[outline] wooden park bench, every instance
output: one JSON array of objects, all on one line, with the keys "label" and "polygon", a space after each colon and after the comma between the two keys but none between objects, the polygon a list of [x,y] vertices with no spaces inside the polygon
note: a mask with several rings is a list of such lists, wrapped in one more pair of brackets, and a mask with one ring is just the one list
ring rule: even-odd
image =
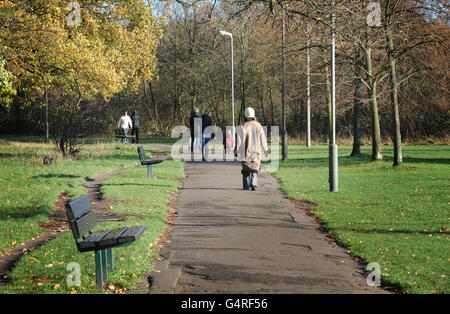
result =
[{"label": "wooden park bench", "polygon": [[139,238],[146,229],[146,226],[122,227],[110,230],[101,230],[93,232],[93,228],[97,225],[96,219],[88,193],[78,198],[68,204],[66,211],[70,227],[73,233],[78,251],[81,252],[95,251],[96,279],[98,288],[102,291],[104,282],[108,282],[108,271],[114,272],[113,261],[113,257],[112,248],[120,246],[125,246],[130,244]]},{"label": "wooden park bench", "polygon": [[118,138],[118,142],[120,143],[124,142],[128,143],[128,139],[131,138],[135,138],[135,135],[125,135],[124,130],[121,128],[117,129],[115,129],[115,137]]},{"label": "wooden park bench", "polygon": [[152,178],[152,166],[153,164],[157,164],[162,162],[166,159],[165,158],[153,159],[151,159],[151,156],[148,160],[146,157],[144,149],[142,145],[141,145],[137,148],[139,156],[139,158],[142,166],[143,165],[147,165],[147,174],[148,178]]}]

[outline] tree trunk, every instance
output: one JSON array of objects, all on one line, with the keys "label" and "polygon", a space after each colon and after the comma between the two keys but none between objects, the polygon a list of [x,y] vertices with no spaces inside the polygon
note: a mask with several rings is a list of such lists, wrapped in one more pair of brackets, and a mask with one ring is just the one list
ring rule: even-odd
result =
[{"label": "tree trunk", "polygon": [[361,135],[360,122],[361,104],[361,100],[363,97],[361,87],[362,83],[361,82],[361,70],[362,64],[361,57],[361,51],[359,45],[355,45],[355,52],[354,85],[354,98],[353,121],[353,128],[354,134],[353,148],[350,156],[360,155],[361,153],[360,149],[361,145]]},{"label": "tree trunk", "polygon": [[240,40],[241,48],[241,111],[244,112],[246,105],[245,93],[246,89],[245,74],[245,53],[244,40],[241,36]]},{"label": "tree trunk", "polygon": [[370,85],[369,93],[369,97],[371,104],[371,113],[372,127],[371,131],[372,137],[372,161],[382,160],[381,138],[380,131],[380,127],[378,111],[377,98],[377,80],[373,76],[371,47],[366,50],[366,60],[367,74],[369,78],[369,87]]},{"label": "tree trunk", "polygon": [[146,104],[145,108],[147,109],[149,116],[150,119],[154,119],[152,111],[152,106],[151,108],[150,102],[148,98],[147,91],[146,83],[145,81],[143,85],[143,89],[145,100],[145,104]]},{"label": "tree trunk", "polygon": [[391,97],[392,107],[393,131],[394,155],[394,159],[393,166],[401,165],[402,161],[402,147],[401,140],[400,123],[398,103],[398,85],[396,73],[396,62],[394,54],[393,56],[394,46],[391,32],[386,32],[387,40],[387,52],[389,60],[390,72]]},{"label": "tree trunk", "polygon": [[149,86],[150,96],[152,101],[153,107],[154,116],[157,123],[158,131],[161,132],[162,132],[162,124],[159,115],[157,104],[156,104],[154,95],[151,81],[149,81]]},{"label": "tree trunk", "polygon": [[264,123],[265,126],[267,126],[267,122],[268,122],[266,117],[264,105],[264,90],[262,86],[261,91],[261,92],[259,96],[260,104],[261,108],[262,116]]},{"label": "tree trunk", "polygon": [[270,98],[271,112],[271,126],[273,126],[275,125],[274,110],[274,104],[272,92],[272,87],[269,83],[269,94]]}]

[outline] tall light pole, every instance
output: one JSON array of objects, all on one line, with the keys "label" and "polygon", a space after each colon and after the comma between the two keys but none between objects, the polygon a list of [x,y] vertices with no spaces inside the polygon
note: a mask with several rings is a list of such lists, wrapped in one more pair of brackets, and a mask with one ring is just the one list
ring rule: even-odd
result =
[{"label": "tall light pole", "polygon": [[233,37],[232,33],[227,32],[220,29],[219,34],[223,36],[229,36],[231,40],[231,82],[232,102],[232,123],[233,131],[232,129],[233,137],[233,148],[235,144],[235,124],[234,105],[234,68],[233,49]]},{"label": "tall light pole", "polygon": [[309,39],[308,37],[307,47],[307,51],[306,49],[307,55],[307,138],[306,145],[307,147],[311,147],[311,99],[311,94],[310,83],[311,85],[310,78],[310,44]]},{"label": "tall light pole", "polygon": [[334,13],[335,5],[335,0],[332,1],[331,24],[331,130],[331,134],[329,150],[329,176],[330,192],[338,192],[338,147],[336,144],[336,136],[335,129],[336,125],[335,116],[336,109],[335,108],[336,103],[335,76],[335,11]]},{"label": "tall light pole", "polygon": [[45,101],[46,117],[46,140],[50,139],[49,138],[49,128],[48,111],[48,93],[47,84],[45,87]]},{"label": "tall light pole", "polygon": [[286,116],[286,54],[285,31],[285,15],[283,11],[282,22],[282,72],[283,70],[282,77],[282,121],[283,125],[282,132],[282,160],[285,161],[287,160],[287,141]]}]

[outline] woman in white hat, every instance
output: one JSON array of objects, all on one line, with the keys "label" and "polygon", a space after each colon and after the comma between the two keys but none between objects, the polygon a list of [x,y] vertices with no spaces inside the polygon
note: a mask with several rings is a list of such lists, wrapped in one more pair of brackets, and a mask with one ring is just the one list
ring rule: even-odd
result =
[{"label": "woman in white hat", "polygon": [[253,108],[249,107],[246,108],[244,113],[245,117],[245,121],[237,130],[237,138],[236,147],[238,159],[242,161],[243,186],[244,190],[254,190],[258,187],[257,180],[257,176],[261,163],[261,147],[266,155],[270,153],[267,143],[267,140],[263,128],[260,123],[256,121],[255,112]]}]

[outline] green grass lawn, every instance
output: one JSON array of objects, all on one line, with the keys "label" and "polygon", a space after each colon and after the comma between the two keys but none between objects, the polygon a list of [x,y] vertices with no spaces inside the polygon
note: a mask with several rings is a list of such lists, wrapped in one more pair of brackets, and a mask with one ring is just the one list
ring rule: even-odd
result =
[{"label": "green grass lawn", "polygon": [[400,287],[407,293],[450,293],[450,286],[448,278],[450,266],[449,246],[449,224],[450,148],[446,146],[407,146],[403,148],[404,164],[396,168],[392,167],[392,147],[384,147],[384,162],[370,162],[371,148],[363,148],[361,157],[349,157],[352,147],[345,146],[339,147],[339,193],[329,193],[328,174],[328,145],[308,147],[289,146],[289,161],[280,162],[280,167],[274,174],[282,183],[282,188],[290,198],[298,200],[304,199],[319,204],[313,208],[313,213],[323,220],[328,231],[354,255],[361,257],[367,262],[376,262],[381,264],[381,280]]},{"label": "green grass lawn", "polygon": [[[0,253],[40,234],[45,231],[38,225],[47,221],[49,213],[53,210],[54,202],[60,193],[65,191],[74,196],[80,196],[86,191],[80,184],[86,178],[95,174],[138,163],[136,148],[131,146],[108,144],[85,145],[78,156],[73,159],[61,158],[52,144],[38,143],[28,143],[0,140],[0,183],[2,187],[0,191],[0,234],[2,234],[2,241],[0,241]],[[46,155],[54,158],[52,165],[47,166],[43,165],[43,158]]]},{"label": "green grass lawn", "polygon": [[[97,144],[85,145],[77,158],[67,159],[59,157],[52,144],[36,143],[25,143],[2,140],[0,144],[0,182],[3,188],[0,192],[0,233],[2,237],[0,244],[0,254],[28,239],[46,232],[39,224],[48,221],[48,216],[59,193],[65,191],[74,198],[86,193],[85,188],[80,185],[88,176],[138,163],[136,145]],[[110,208],[111,212],[125,217],[125,222],[103,223],[97,228],[139,225],[147,225],[147,230],[140,239],[130,246],[115,249],[116,272],[110,275],[110,283],[120,287],[129,289],[151,269],[151,264],[158,256],[152,249],[157,247],[156,240],[165,226],[165,215],[170,208],[166,205],[172,194],[179,187],[177,179],[183,176],[183,164],[169,160],[152,168],[154,179],[148,179],[146,166],[126,170],[104,182],[102,189],[105,198],[113,199],[117,202]],[[0,293],[68,293],[73,292],[96,293],[94,256],[92,252],[78,253],[72,234],[68,232],[38,248],[21,258],[9,277],[12,279],[9,285],[0,287]],[[81,267],[81,286],[72,290],[66,283],[67,275],[71,272],[66,269],[69,262],[78,262]],[[53,165],[45,166],[41,162],[44,155],[54,156]],[[148,155],[150,151],[151,146],[144,145]]]},{"label": "green grass lawn", "polygon": [[[328,145],[310,147],[289,146],[289,160],[280,164],[280,168],[274,174],[282,183],[282,188],[291,199],[315,201],[314,213],[324,221],[326,227],[353,255],[361,257],[367,262],[378,262],[381,266],[382,281],[398,286],[408,293],[449,293],[449,210],[450,150],[448,146],[404,146],[404,165],[392,168],[392,147],[384,147],[385,162],[370,162],[370,148],[364,147],[362,156],[349,158],[351,147],[343,146],[339,147],[339,192],[330,194],[328,182]],[[0,138],[0,235],[0,255],[24,241],[46,232],[38,225],[47,221],[59,193],[65,191],[74,198],[86,193],[81,184],[87,177],[110,170],[138,163],[136,145],[119,145],[112,143],[86,144],[77,158],[65,159],[60,157],[52,144],[19,142]],[[179,185],[178,178],[183,176],[183,164],[168,160],[153,168],[154,179],[147,179],[146,167],[129,169],[103,182],[102,190],[105,198],[116,200],[109,211],[125,217],[124,222],[102,223],[98,228],[111,228],[120,226],[147,225],[147,230],[141,238],[130,246],[114,249],[116,271],[110,275],[110,283],[118,287],[129,289],[149,271],[158,255],[153,250],[158,247],[158,238],[166,225],[165,215],[170,208],[167,204]],[[94,256],[92,252],[78,253],[72,234],[68,232],[23,256],[10,275],[11,283],[0,288],[0,293],[96,293]],[[67,264],[75,262],[81,266],[81,286],[73,288],[67,286]],[[52,166],[43,166],[42,161],[44,154],[54,157]],[[144,144],[146,151],[154,151],[149,144]],[[171,143],[166,138],[157,143]]]}]

